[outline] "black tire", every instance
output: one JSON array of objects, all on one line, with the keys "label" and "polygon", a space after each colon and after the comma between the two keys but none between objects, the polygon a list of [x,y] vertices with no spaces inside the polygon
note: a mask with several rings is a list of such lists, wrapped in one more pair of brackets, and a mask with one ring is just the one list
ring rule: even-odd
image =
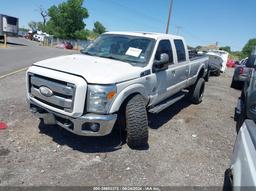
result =
[{"label": "black tire", "polygon": [[128,101],[125,110],[126,125],[127,137],[127,143],[129,147],[134,149],[139,148],[141,148],[148,145],[148,124],[147,113],[145,103],[145,101],[141,95],[135,95]]},{"label": "black tire", "polygon": [[217,70],[215,73],[216,76],[220,76],[221,72],[220,70]]},{"label": "black tire", "polygon": [[231,84],[231,88],[236,89],[237,89],[237,84],[235,80],[234,82],[234,78],[233,76]]},{"label": "black tire", "polygon": [[204,79],[205,79],[206,82],[208,82],[210,77],[210,70],[208,68],[208,71]]},{"label": "black tire", "polygon": [[231,169],[227,169],[225,172],[224,176],[223,191],[232,191],[232,173]]},{"label": "black tire", "polygon": [[204,95],[205,84],[205,80],[203,78],[199,78],[201,79],[198,79],[196,83],[190,88],[189,93],[189,97],[192,103],[197,104],[201,103],[203,99]]}]

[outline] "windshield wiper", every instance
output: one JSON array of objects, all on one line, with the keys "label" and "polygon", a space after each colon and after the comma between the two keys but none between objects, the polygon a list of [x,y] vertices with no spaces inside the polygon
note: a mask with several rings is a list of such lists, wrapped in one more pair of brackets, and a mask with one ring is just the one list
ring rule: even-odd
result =
[{"label": "windshield wiper", "polygon": [[107,58],[115,60],[117,60],[131,64],[132,66],[136,66],[138,63],[139,62],[135,62],[131,60],[127,59],[120,59],[110,55],[108,56],[98,56],[100,57]]},{"label": "windshield wiper", "polygon": [[102,55],[96,55],[103,58],[107,58],[117,60],[122,60],[120,59],[119,59],[113,56],[108,55],[110,56],[108,56],[104,55],[106,56]]},{"label": "windshield wiper", "polygon": [[89,56],[94,56],[96,55],[87,51],[81,51],[82,54],[91,55]]}]

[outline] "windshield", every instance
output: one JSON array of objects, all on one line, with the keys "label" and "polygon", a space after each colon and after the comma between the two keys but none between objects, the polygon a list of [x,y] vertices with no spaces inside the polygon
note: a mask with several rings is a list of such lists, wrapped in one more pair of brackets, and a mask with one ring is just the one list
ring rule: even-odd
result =
[{"label": "windshield", "polygon": [[127,62],[134,65],[145,65],[149,61],[155,42],[155,40],[153,39],[141,37],[132,36],[124,35],[108,34],[104,34],[97,38],[94,43],[90,44],[88,47],[81,51],[84,55],[85,54],[96,56],[113,59],[122,61]]}]

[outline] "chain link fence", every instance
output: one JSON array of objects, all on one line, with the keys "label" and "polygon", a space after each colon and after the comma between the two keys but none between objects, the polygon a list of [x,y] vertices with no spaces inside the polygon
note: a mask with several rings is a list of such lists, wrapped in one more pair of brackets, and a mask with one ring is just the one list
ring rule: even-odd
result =
[{"label": "chain link fence", "polygon": [[74,50],[80,50],[86,47],[91,41],[86,40],[70,39],[63,39],[51,37],[45,37],[43,41],[41,42],[42,46],[46,46],[60,48],[65,48],[64,44],[66,43],[70,43],[72,45]]}]

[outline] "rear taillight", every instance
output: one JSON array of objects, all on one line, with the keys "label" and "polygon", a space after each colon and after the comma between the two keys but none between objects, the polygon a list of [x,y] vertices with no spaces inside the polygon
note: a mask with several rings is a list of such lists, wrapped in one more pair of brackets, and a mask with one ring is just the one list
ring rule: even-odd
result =
[{"label": "rear taillight", "polygon": [[244,68],[242,67],[239,68],[239,73],[240,75],[244,73]]}]

